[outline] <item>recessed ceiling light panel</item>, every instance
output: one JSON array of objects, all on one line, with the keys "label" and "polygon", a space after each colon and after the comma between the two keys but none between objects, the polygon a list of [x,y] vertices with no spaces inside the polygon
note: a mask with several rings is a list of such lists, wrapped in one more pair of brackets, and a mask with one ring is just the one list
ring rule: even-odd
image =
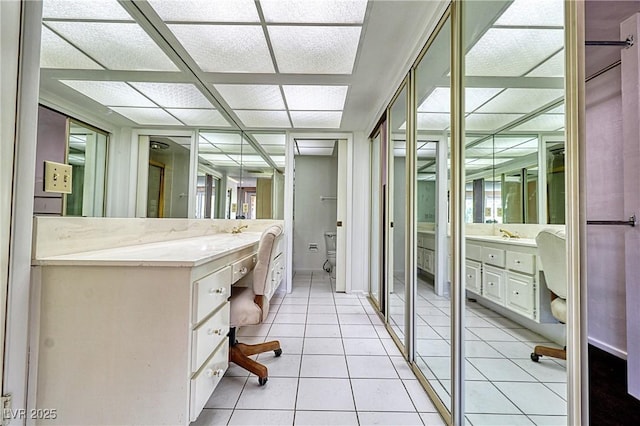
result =
[{"label": "recessed ceiling light panel", "polygon": [[523,116],[523,114],[481,114],[475,113],[467,116],[465,120],[465,128],[469,131],[495,131],[511,122],[515,121]]},{"label": "recessed ceiling light panel", "polygon": [[107,106],[151,107],[155,107],[155,104],[124,82],[110,81],[93,81],[71,80],[60,80],[60,82],[66,85],[101,104]]},{"label": "recessed ceiling light panel", "polygon": [[77,69],[104,69],[90,58],[43,25],[42,27],[40,68]]},{"label": "recessed ceiling light panel", "polygon": [[159,71],[177,71],[178,69],[159,47],[137,23],[85,22],[66,22],[50,21],[46,24],[82,50],[109,69],[114,70]]},{"label": "recessed ceiling light panel", "polygon": [[541,107],[564,96],[564,89],[558,89],[520,88],[510,88],[501,93],[477,110],[478,112],[489,113],[528,113]]},{"label": "recessed ceiling light panel", "polygon": [[511,4],[495,23],[494,25],[507,26],[564,26],[563,0],[537,0],[533,1],[527,0],[514,0]]},{"label": "recessed ceiling light panel", "polygon": [[45,0],[43,3],[43,18],[66,19],[106,20],[126,20],[133,21],[132,18],[118,2],[117,0]]},{"label": "recessed ceiling light panel", "polygon": [[259,85],[237,84],[217,84],[213,86],[222,96],[232,109],[247,109],[284,110],[285,106],[282,97],[279,86],[275,85]]},{"label": "recessed ceiling light panel", "polygon": [[211,109],[167,109],[167,111],[184,123],[189,126],[196,126],[203,127],[207,126],[216,127],[231,127],[229,123],[222,115],[219,111]]},{"label": "recessed ceiling light panel", "polygon": [[245,126],[250,127],[277,128],[290,128],[291,126],[286,111],[266,111],[244,110],[233,110],[244,124]]},{"label": "recessed ceiling light panel", "polygon": [[254,0],[150,0],[148,1],[164,21],[188,22],[261,22],[255,4]]},{"label": "recessed ceiling light panel", "polygon": [[299,128],[339,128],[341,123],[342,113],[341,111],[290,111],[291,117],[294,127]]},{"label": "recessed ceiling light panel", "polygon": [[277,145],[284,146],[286,142],[286,135],[281,133],[252,133],[253,137],[263,146],[268,145]]},{"label": "recessed ceiling light panel", "polygon": [[213,107],[209,101],[195,85],[187,83],[166,83],[144,82],[131,82],[130,84],[159,105],[163,107],[174,108],[211,108]]},{"label": "recessed ceiling light panel", "polygon": [[294,110],[319,111],[325,110],[326,111],[340,111],[344,109],[348,86],[324,86],[302,85],[284,85],[283,88],[289,109]]},{"label": "recessed ceiling light panel", "polygon": [[[557,30],[545,29],[490,28],[477,42],[466,55],[465,62],[466,75],[473,76],[522,76],[561,48],[564,43],[564,32],[561,28]],[[526,45],[526,49],[521,48]]]},{"label": "recessed ceiling light panel", "polygon": [[263,30],[260,26],[232,25],[200,25],[172,24],[168,26],[203,71],[210,72],[263,73],[274,73],[273,65]]},{"label": "recessed ceiling light panel", "polygon": [[306,0],[261,0],[260,2],[265,18],[266,22],[289,23],[362,23],[364,19],[367,4],[367,0],[316,0],[312,1]]},{"label": "recessed ceiling light panel", "polygon": [[323,27],[311,26],[269,26],[268,29],[279,71],[283,73],[318,74],[352,74],[361,31],[361,27],[339,27],[327,26]]},{"label": "recessed ceiling light panel", "polygon": [[140,108],[118,107],[111,107],[110,109],[127,118],[141,125],[181,125],[183,124],[163,110],[159,108]]}]

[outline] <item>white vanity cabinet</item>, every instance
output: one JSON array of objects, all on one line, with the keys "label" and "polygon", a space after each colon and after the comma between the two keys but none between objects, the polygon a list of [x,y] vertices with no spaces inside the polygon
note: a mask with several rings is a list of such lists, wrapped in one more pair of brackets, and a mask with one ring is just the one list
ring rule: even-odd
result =
[{"label": "white vanity cabinet", "polygon": [[430,274],[435,274],[435,242],[434,235],[420,232],[419,231],[417,239],[417,258],[418,268]]},{"label": "white vanity cabinet", "polygon": [[537,259],[537,249],[533,240],[502,240],[495,237],[476,237],[468,236],[466,247],[466,269],[465,284],[470,297],[477,299],[483,299],[504,307],[524,317],[540,322],[540,312],[541,296],[539,290],[538,279],[540,271]]},{"label": "white vanity cabinet", "polygon": [[[132,247],[83,254],[54,257],[37,261],[34,267],[34,299],[36,330],[31,349],[32,405],[35,409],[56,408],[56,420],[46,420],[46,424],[139,425],[187,425],[198,416],[228,367],[229,297],[232,283],[248,272],[254,264],[259,235],[234,237],[227,235],[194,241],[162,243]],[[210,254],[207,244],[218,249]]]}]

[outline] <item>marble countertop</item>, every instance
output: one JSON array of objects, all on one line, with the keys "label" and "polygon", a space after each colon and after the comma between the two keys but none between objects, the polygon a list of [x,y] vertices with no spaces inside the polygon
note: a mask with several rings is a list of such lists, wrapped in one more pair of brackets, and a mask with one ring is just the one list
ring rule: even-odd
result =
[{"label": "marble countertop", "polygon": [[69,254],[37,258],[32,261],[35,266],[58,266],[62,265],[87,266],[157,266],[190,267],[201,265],[231,253],[253,245],[259,242],[262,232],[244,232],[239,234],[218,234],[159,242],[133,245],[115,248],[87,251]]},{"label": "marble countertop", "polygon": [[535,239],[527,238],[505,238],[501,236],[479,235],[466,235],[467,240],[473,240],[483,242],[488,242],[500,244],[506,244],[519,246],[532,247],[537,247]]},{"label": "marble countertop", "polygon": [[[501,236],[489,235],[466,235],[466,239],[469,240],[481,242],[487,242],[499,244],[506,244],[527,247],[537,247],[535,239],[531,238],[506,238]],[[417,231],[420,233],[434,235],[434,231]]]}]

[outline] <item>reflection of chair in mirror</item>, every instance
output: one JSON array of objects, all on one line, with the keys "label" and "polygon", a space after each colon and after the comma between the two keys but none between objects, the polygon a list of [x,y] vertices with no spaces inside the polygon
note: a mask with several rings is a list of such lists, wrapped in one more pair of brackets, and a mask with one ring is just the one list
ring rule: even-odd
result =
[{"label": "reflection of chair in mirror", "polygon": [[262,323],[266,318],[269,312],[269,302],[281,281],[283,275],[280,269],[274,262],[279,254],[277,247],[283,231],[281,225],[273,225],[264,231],[260,240],[257,255],[257,261],[254,269],[232,288],[230,315],[231,328],[229,334],[230,343],[229,356],[230,361],[257,375],[260,385],[264,385],[267,381],[268,375],[267,367],[250,358],[250,356],[274,350],[276,358],[283,353],[277,340],[251,345],[236,342],[236,328],[247,325],[256,325]]},{"label": "reflection of chair in mirror", "polygon": [[[565,230],[558,231],[549,229],[544,229],[536,237],[538,252],[545,278],[547,286],[551,294],[551,313],[557,320],[564,324],[566,323],[567,311],[566,303],[568,283],[566,271],[567,267],[566,253]],[[538,363],[540,356],[549,356],[562,359],[566,359],[566,345],[563,349],[541,346],[536,346],[531,354],[531,359]]]}]

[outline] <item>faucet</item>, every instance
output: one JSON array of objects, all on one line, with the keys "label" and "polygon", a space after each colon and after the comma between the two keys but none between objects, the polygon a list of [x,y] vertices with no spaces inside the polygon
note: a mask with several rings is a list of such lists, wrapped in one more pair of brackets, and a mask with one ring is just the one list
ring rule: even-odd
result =
[{"label": "faucet", "polygon": [[505,229],[499,229],[499,232],[501,232],[503,238],[520,238],[520,237],[517,233],[513,233]]},{"label": "faucet", "polygon": [[248,225],[241,225],[243,226],[233,227],[231,233],[234,234],[238,234],[242,232],[242,229],[247,228],[248,228]]}]

